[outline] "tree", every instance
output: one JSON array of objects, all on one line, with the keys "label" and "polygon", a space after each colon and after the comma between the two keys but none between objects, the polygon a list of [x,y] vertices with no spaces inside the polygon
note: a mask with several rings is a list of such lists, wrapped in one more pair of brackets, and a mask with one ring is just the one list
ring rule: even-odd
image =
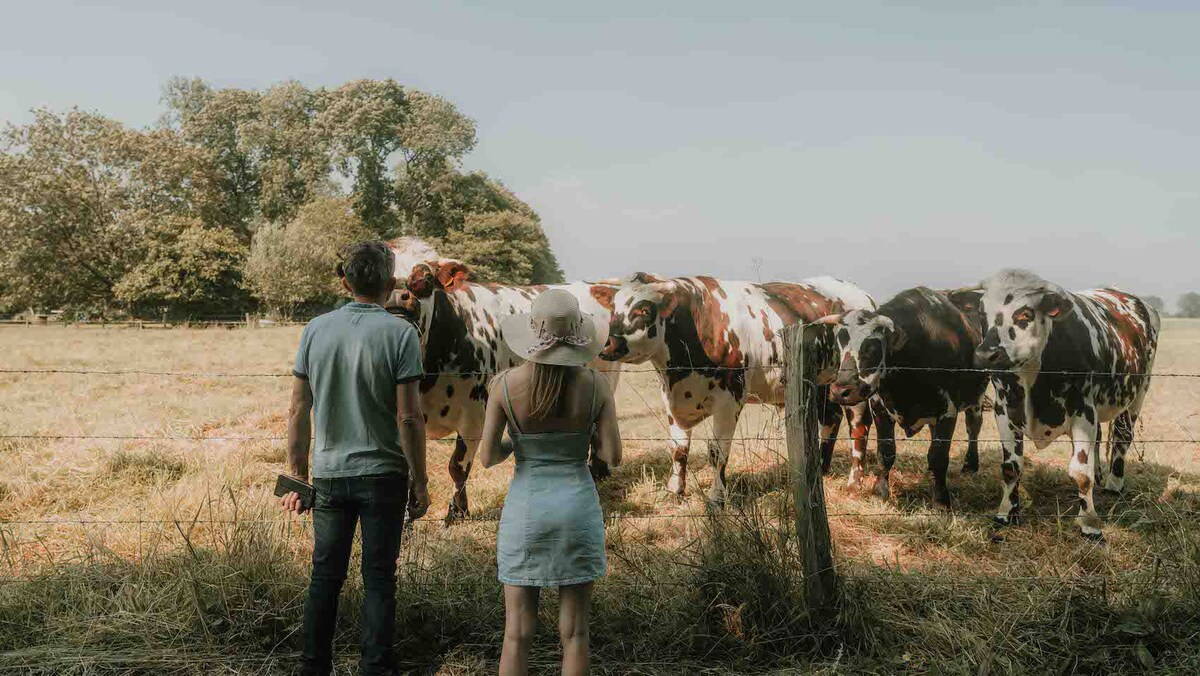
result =
[{"label": "tree", "polygon": [[294,220],[285,226],[267,222],[256,231],[245,266],[244,273],[249,290],[274,312],[290,317],[300,307],[307,304],[331,304],[342,292],[334,272],[340,250],[348,244],[370,238],[372,234],[362,223],[353,208],[352,198],[347,197],[321,197],[302,207]]},{"label": "tree", "polygon": [[1165,304],[1161,297],[1154,295],[1148,295],[1143,297],[1146,304],[1161,314],[1164,312]]},{"label": "tree", "polygon": [[236,228],[241,236],[249,238],[249,224],[258,211],[260,176],[255,150],[244,138],[244,128],[257,120],[261,96],[256,92],[228,89],[217,90],[198,79],[174,78],[165,86],[162,101],[169,108],[162,118],[166,128],[177,131],[187,143],[209,151],[220,176],[222,220]]},{"label": "tree", "polygon": [[364,224],[382,238],[399,234],[393,205],[395,201],[387,164],[388,158],[401,148],[401,130],[406,118],[407,107],[403,88],[392,79],[382,81],[357,80],[346,83],[334,90],[321,92],[322,104],[317,123],[330,142],[338,159],[336,165],[342,174],[353,181],[354,208]]},{"label": "tree", "polygon": [[1200,293],[1194,292],[1189,292],[1181,295],[1177,302],[1179,310],[1178,316],[1188,318],[1200,318]]},{"label": "tree", "polygon": [[462,260],[472,268],[474,280],[513,284],[548,283],[562,281],[562,274],[536,219],[516,211],[509,210],[467,214],[462,228],[452,231],[439,248],[445,256]]},{"label": "tree", "polygon": [[241,269],[247,248],[231,230],[206,227],[199,218],[185,216],[148,216],[139,227],[145,235],[142,256],[113,288],[116,298],[129,303],[135,313],[168,311],[174,314],[201,315],[217,313],[238,313],[245,305],[246,295],[241,286]]}]

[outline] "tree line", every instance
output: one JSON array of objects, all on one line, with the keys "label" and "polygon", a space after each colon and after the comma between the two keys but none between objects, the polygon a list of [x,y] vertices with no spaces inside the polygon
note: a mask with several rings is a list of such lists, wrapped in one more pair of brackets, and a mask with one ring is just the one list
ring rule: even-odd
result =
[{"label": "tree line", "polygon": [[0,310],[59,310],[96,316],[199,316],[262,309],[286,315],[335,302],[339,294],[331,278],[339,248],[354,240],[412,235],[428,241],[439,253],[467,261],[481,280],[511,283],[560,282],[563,276],[535,211],[498,181],[482,172],[464,172],[460,160],[476,145],[476,124],[443,98],[385,80],[355,80],[334,88],[311,88],[289,81],[263,90],[217,88],[199,79],[175,78],[164,87],[162,117],[152,128],[135,129],[94,112],[35,110],[30,124],[6,126],[0,141]]},{"label": "tree line", "polygon": [[1145,302],[1165,316],[1172,316],[1184,318],[1200,318],[1200,293],[1194,292],[1189,292],[1181,295],[1177,300],[1177,311],[1172,315],[1166,311],[1164,302],[1161,297],[1152,295],[1145,297]]}]

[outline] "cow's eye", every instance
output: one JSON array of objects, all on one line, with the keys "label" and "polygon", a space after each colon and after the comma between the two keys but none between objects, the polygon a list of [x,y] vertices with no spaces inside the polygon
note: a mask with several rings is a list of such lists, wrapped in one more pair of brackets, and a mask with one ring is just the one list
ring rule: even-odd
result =
[{"label": "cow's eye", "polygon": [[1021,323],[1026,323],[1031,322],[1034,318],[1034,313],[1032,309],[1028,308],[1023,308],[1013,315],[1014,322]]},{"label": "cow's eye", "polygon": [[633,317],[644,317],[648,315],[648,310],[644,307],[640,307],[633,309],[629,314]]}]

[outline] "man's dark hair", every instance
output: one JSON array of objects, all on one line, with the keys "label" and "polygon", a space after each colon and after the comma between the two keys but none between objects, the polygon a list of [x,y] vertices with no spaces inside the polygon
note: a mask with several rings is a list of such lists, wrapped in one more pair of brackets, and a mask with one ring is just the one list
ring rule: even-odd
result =
[{"label": "man's dark hair", "polygon": [[385,241],[364,241],[344,247],[337,269],[338,276],[345,278],[355,294],[362,296],[376,296],[382,293],[388,280],[394,276],[395,260],[392,250]]}]

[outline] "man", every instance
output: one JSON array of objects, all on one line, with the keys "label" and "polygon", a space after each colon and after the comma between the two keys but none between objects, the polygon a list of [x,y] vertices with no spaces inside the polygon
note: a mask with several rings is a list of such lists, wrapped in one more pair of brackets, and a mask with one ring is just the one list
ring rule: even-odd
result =
[{"label": "man", "polygon": [[[312,456],[312,483],[317,491],[313,511],[314,548],[312,577],[305,609],[302,675],[328,675],[332,668],[332,644],[340,591],[346,577],[356,523],[361,522],[363,601],[361,668],[364,675],[388,673],[394,668],[395,574],[406,503],[410,519],[420,518],[428,508],[425,430],[419,399],[418,380],[422,374],[419,340],[415,327],[381,307],[395,286],[393,254],[384,242],[372,241],[349,246],[337,270],[343,285],[355,299],[339,309],[315,318],[304,328],[295,362],[288,434],[288,469],[297,479],[306,480],[309,474],[310,411],[317,429]],[[296,492],[282,497],[283,509],[299,514],[303,511]]]}]

